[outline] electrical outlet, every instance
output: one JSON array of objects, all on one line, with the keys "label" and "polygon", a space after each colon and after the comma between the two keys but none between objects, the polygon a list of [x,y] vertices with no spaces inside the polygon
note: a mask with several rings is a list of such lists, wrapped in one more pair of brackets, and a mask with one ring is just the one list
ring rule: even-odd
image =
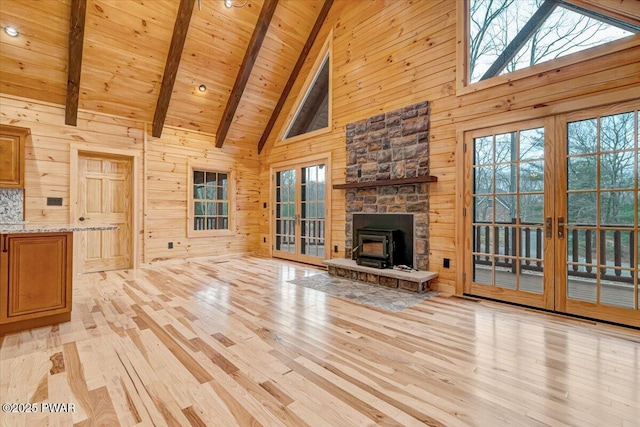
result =
[{"label": "electrical outlet", "polygon": [[168,242],[168,249],[173,249],[173,242]]},{"label": "electrical outlet", "polygon": [[444,258],[443,261],[443,267],[446,268],[450,268],[450,259],[448,258]]}]

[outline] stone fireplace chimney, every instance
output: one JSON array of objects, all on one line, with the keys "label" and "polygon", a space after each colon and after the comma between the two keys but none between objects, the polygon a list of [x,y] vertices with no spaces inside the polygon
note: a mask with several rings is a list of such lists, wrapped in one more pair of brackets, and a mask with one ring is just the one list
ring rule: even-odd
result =
[{"label": "stone fireplace chimney", "polygon": [[427,271],[429,251],[429,192],[428,183],[394,184],[387,181],[409,178],[415,178],[429,175],[429,104],[427,101],[351,123],[346,126],[347,168],[346,175],[346,183],[354,183],[377,182],[376,187],[347,189],[345,194],[346,208],[346,257],[351,259],[353,236],[353,213],[409,213],[414,214],[414,268]]}]

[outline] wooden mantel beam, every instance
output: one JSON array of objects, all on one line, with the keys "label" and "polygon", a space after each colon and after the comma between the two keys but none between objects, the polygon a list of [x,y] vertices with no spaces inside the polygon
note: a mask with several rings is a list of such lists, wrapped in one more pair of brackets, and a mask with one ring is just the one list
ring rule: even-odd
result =
[{"label": "wooden mantel beam", "polygon": [[152,136],[157,138],[161,137],[162,132],[180,62],[192,14],[194,8],[195,0],[181,0],[178,11],[174,27],[173,34],[165,66],[163,77],[154,115],[152,130]]},{"label": "wooden mantel beam", "polygon": [[334,0],[325,0],[325,1],[305,44],[287,82],[285,86],[278,102],[263,133],[258,145],[258,154],[262,151],[268,137],[271,132],[287,98],[307,57],[310,50],[313,45],[320,30],[329,12]]},{"label": "wooden mantel beam", "polygon": [[260,50],[276,8],[278,0],[265,0],[242,63],[218,128],[216,134],[216,147],[220,148],[222,147],[245,88]]},{"label": "wooden mantel beam", "polygon": [[68,54],[68,69],[67,92],[65,110],[65,124],[69,125],[76,126],[77,122],[79,99],[80,81],[82,64],[83,47],[85,24],[87,0],[72,0],[71,9]]}]

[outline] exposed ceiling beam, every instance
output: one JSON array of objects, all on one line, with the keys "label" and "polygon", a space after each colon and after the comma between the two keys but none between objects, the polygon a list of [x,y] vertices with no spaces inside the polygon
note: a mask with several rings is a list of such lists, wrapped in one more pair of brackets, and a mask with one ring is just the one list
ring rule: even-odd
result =
[{"label": "exposed ceiling beam", "polygon": [[534,34],[551,14],[559,4],[556,0],[544,0],[544,1],[523,27],[481,78],[480,81],[493,77],[499,74]]},{"label": "exposed ceiling beam", "polygon": [[265,0],[249,44],[226,106],[220,123],[216,133],[216,147],[220,148],[222,147],[245,88],[260,50],[276,8],[278,0]]},{"label": "exposed ceiling beam", "polygon": [[333,0],[325,0],[325,1],[305,44],[279,99],[259,142],[258,147],[258,154],[262,151],[268,137],[271,132],[287,98],[311,49],[333,3]]},{"label": "exposed ceiling beam", "polygon": [[83,44],[84,38],[85,23],[87,0],[72,0],[71,8],[68,55],[68,68],[67,91],[65,111],[65,124],[69,125],[76,126],[77,121],[81,71],[82,67]]},{"label": "exposed ceiling beam", "polygon": [[155,109],[152,130],[152,137],[161,137],[162,132],[167,112],[180,62],[192,14],[194,8],[195,0],[181,0],[178,11],[174,27],[173,34],[166,62],[161,86]]}]

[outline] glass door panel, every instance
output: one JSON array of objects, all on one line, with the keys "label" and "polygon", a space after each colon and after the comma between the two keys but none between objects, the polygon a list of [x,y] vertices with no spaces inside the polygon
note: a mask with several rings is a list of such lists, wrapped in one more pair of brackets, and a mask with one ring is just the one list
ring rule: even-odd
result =
[{"label": "glass door panel", "polygon": [[279,255],[289,258],[296,253],[296,184],[296,171],[294,168],[275,172],[275,240],[274,250],[282,253]]},{"label": "glass door panel", "polygon": [[545,293],[545,217],[550,215],[544,211],[550,209],[552,204],[545,203],[545,133],[544,120],[527,123],[504,132],[499,129],[474,133],[468,140],[470,161],[472,165],[471,206],[471,219],[470,232],[472,249],[471,266],[472,278],[466,291],[473,294],[546,308],[552,303],[552,288]]},{"label": "glass door panel", "polygon": [[308,256],[317,257],[324,259],[325,253],[325,165],[314,165],[301,168],[301,253]]},{"label": "glass door panel", "polygon": [[563,121],[564,143],[558,153],[566,162],[566,181],[562,183],[559,206],[563,206],[560,216],[560,223],[565,229],[566,241],[561,244],[563,256],[559,258],[562,273],[559,284],[559,310],[626,324],[640,325],[638,261],[638,187],[638,165],[640,157],[638,146],[638,110],[634,109],[611,114],[611,107],[602,116],[595,111],[566,116]]}]

